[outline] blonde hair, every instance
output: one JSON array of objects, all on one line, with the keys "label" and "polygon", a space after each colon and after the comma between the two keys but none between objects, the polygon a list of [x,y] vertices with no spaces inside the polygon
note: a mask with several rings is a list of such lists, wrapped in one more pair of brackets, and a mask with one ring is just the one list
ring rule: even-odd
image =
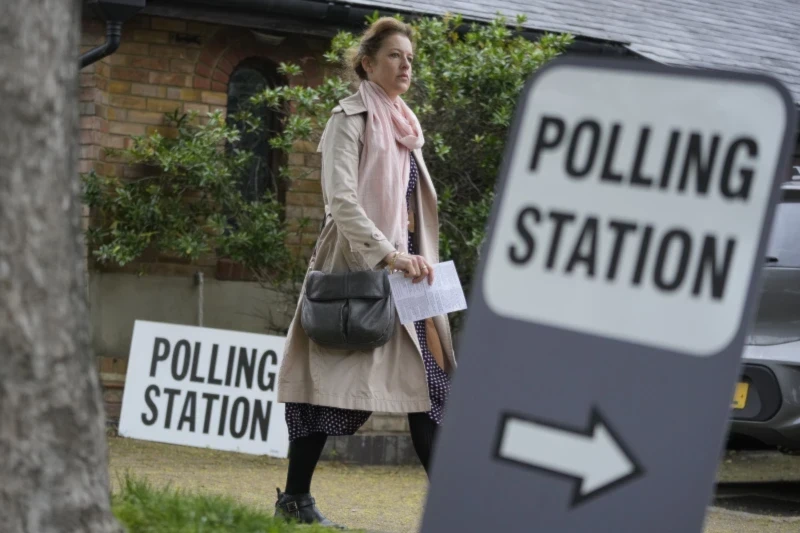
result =
[{"label": "blonde hair", "polygon": [[347,51],[345,58],[347,69],[352,76],[353,72],[360,80],[368,79],[367,74],[362,65],[362,60],[366,57],[374,58],[381,47],[385,39],[395,34],[400,34],[406,36],[414,47],[414,31],[410,25],[391,17],[382,17],[371,24],[363,34],[358,45]]}]

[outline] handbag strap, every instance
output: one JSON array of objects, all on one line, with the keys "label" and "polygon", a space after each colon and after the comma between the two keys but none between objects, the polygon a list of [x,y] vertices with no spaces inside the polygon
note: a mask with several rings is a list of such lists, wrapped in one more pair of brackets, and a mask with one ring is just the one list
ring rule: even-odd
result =
[{"label": "handbag strap", "polygon": [[323,231],[326,225],[328,217],[332,218],[332,214],[328,213],[327,209],[321,222],[319,233],[317,240],[316,239],[314,250],[310,259],[312,260],[315,259],[319,245],[320,239]]}]

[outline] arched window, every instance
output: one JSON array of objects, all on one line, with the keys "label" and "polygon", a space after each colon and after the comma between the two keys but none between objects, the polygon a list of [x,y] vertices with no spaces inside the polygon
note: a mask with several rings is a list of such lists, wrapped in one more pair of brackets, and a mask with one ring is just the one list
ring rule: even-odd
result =
[{"label": "arched window", "polygon": [[[269,139],[279,126],[278,115],[265,105],[252,110],[262,119],[262,128],[255,132],[243,133],[240,147],[255,154],[241,181],[241,191],[244,197],[249,200],[261,199],[267,191],[272,191],[280,202],[284,201],[285,193],[278,177],[279,162],[277,152],[270,147]],[[229,78],[227,115],[230,124],[235,125],[233,118],[238,111],[249,105],[248,99],[267,88],[276,86],[281,80],[274,66],[268,60],[248,59],[241,62],[235,69]]]}]

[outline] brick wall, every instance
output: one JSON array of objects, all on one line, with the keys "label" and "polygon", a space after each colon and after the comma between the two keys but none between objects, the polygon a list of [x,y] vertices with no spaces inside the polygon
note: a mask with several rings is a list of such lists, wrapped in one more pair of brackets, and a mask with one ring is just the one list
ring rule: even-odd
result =
[{"label": "brick wall", "polygon": [[316,152],[316,145],[309,142],[301,141],[295,144],[287,162],[292,180],[292,184],[286,195],[286,214],[289,221],[289,230],[295,233],[298,227],[298,221],[306,217],[311,221],[300,236],[296,233],[289,236],[289,248],[296,253],[301,253],[305,256],[310,256],[311,248],[316,241],[321,222],[324,217],[324,207],[322,199],[320,178],[321,154]]},{"label": "brick wall", "polygon": [[121,411],[122,399],[127,368],[127,358],[117,357],[96,357],[96,363],[103,389],[102,393],[107,420],[114,426],[118,423]]},{"label": "brick wall", "polygon": [[[322,55],[330,44],[324,40],[290,36],[278,45],[270,45],[248,29],[137,15],[123,26],[122,45],[114,54],[82,70],[80,79],[81,145],[79,171],[85,173],[93,169],[100,174],[128,178],[137,176],[138,171],[103,153],[103,148],[123,148],[129,145],[131,135],[172,134],[176,132],[164,124],[163,114],[177,109],[184,112],[196,111],[202,114],[219,110],[226,112],[229,76],[242,61],[254,58],[266,59],[277,66],[280,62],[291,61],[303,65],[305,78],[288,82],[320,83],[324,74]],[[291,236],[288,243],[294,252],[309,256],[323,215],[319,181],[319,158],[312,143],[300,143],[288,162],[291,174],[297,177],[286,192],[286,212],[291,229],[297,229],[297,218],[308,217],[312,222],[304,234]],[[145,268],[147,272],[164,275],[190,275],[199,269],[207,275],[227,280],[247,280],[251,278],[241,265],[210,255],[203,257],[194,265],[173,257],[149,253],[139,260],[124,267],[103,266],[106,271],[137,272]],[[104,25],[100,20],[83,19],[82,34],[82,52],[104,42]]]}]

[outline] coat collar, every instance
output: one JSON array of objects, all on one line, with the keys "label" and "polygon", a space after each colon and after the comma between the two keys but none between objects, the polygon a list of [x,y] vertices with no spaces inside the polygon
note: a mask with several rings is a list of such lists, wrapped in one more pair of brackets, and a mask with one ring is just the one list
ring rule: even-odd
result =
[{"label": "coat collar", "polygon": [[367,112],[367,108],[363,101],[361,94],[357,92],[339,101],[339,103],[346,115],[352,115]]},{"label": "coat collar", "polygon": [[[367,108],[360,93],[357,92],[347,97],[346,97],[339,101],[339,106],[347,116],[367,112]],[[427,174],[427,168],[425,168],[424,162],[422,162],[422,150],[420,149],[416,149],[412,152],[417,156],[417,161],[420,162],[424,173]]]},{"label": "coat collar", "polygon": [[[368,112],[360,93],[357,92],[347,97],[346,97],[339,101],[339,106],[347,116],[351,115]],[[422,162],[422,150],[420,149],[416,149],[412,152],[417,156],[417,162]],[[423,167],[423,173],[428,174],[423,162],[419,165]]]}]

